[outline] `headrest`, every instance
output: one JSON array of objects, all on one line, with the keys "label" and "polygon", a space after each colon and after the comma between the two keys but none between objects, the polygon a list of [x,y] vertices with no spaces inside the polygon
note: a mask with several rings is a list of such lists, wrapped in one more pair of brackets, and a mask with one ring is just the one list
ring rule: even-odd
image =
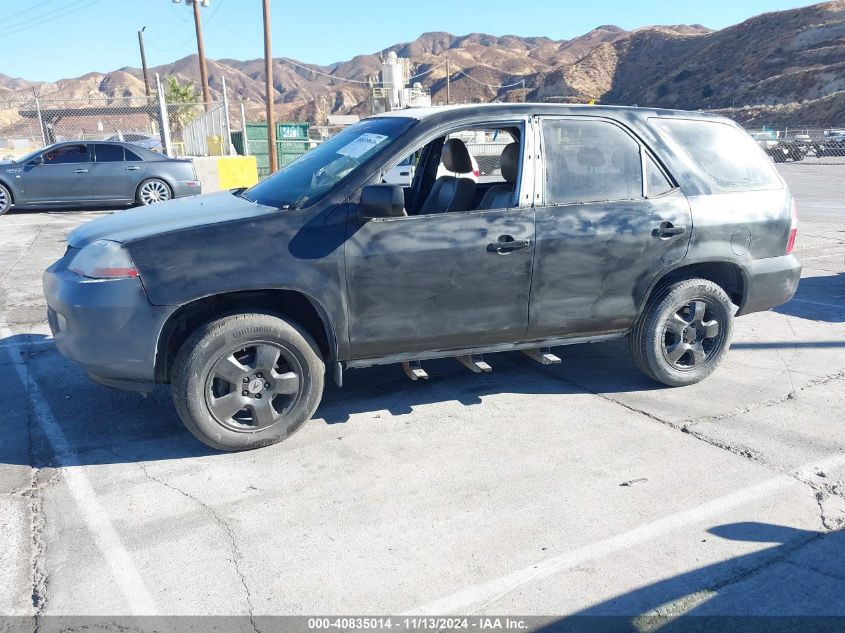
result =
[{"label": "headrest", "polygon": [[519,161],[519,153],[520,145],[517,141],[507,145],[502,152],[500,159],[500,165],[502,177],[510,184],[515,184],[518,175]]},{"label": "headrest", "polygon": [[472,162],[467,148],[463,141],[459,139],[450,139],[444,144],[441,155],[441,160],[447,171],[459,173],[467,173],[473,171]]},{"label": "headrest", "polygon": [[581,147],[578,152],[577,157],[577,161],[580,165],[588,167],[599,167],[605,164],[604,154],[599,149],[592,147]]}]

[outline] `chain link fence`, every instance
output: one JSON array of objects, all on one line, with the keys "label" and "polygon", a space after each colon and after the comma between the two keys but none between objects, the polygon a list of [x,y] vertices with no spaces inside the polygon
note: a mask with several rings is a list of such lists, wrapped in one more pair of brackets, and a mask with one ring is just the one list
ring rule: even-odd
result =
[{"label": "chain link fence", "polygon": [[798,125],[775,127],[749,127],[748,130],[770,157],[789,186],[796,200],[802,224],[817,225],[826,224],[845,228],[845,124],[840,126]]},{"label": "chain link fence", "polygon": [[0,160],[16,160],[31,152],[57,142],[109,140],[129,142],[153,151],[167,153],[172,156],[195,156],[224,155],[232,153],[230,138],[231,133],[224,103],[160,103],[156,97],[96,98],[74,99],[47,99],[34,97],[0,100]]}]

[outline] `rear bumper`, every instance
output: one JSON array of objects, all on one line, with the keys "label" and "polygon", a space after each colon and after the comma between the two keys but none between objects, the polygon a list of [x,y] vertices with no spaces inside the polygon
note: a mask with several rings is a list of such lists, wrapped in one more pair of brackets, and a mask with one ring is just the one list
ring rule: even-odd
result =
[{"label": "rear bumper", "polygon": [[793,255],[753,260],[742,264],[746,290],[743,304],[740,308],[738,315],[742,315],[767,310],[788,302],[796,292],[800,279],[802,267],[797,258]]},{"label": "rear bumper", "polygon": [[64,356],[77,364],[96,381],[115,387],[146,390],[154,383],[156,350],[158,337],[171,309],[165,306],[154,306],[149,303],[140,280],[136,278],[105,280],[87,279],[67,270],[61,259],[44,272],[43,288],[48,307],[48,321],[58,349]]},{"label": "rear bumper", "polygon": [[201,184],[198,178],[193,180],[185,181],[176,181],[172,183],[173,191],[173,197],[176,198],[202,194],[201,193]]}]

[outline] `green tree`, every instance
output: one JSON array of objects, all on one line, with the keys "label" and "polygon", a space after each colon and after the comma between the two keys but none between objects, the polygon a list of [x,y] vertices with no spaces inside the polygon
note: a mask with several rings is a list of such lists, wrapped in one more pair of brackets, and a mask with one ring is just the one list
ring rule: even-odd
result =
[{"label": "green tree", "polygon": [[164,90],[165,98],[168,108],[171,136],[174,140],[181,139],[184,127],[198,117],[202,111],[201,100],[198,94],[196,86],[191,80],[181,84],[176,76],[170,75],[165,77]]}]

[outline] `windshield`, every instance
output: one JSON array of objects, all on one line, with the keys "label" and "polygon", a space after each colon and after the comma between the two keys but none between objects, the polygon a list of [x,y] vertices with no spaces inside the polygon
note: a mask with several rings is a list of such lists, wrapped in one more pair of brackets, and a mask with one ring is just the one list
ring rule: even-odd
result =
[{"label": "windshield", "polygon": [[385,117],[365,120],[349,128],[306,153],[270,177],[241,194],[246,199],[263,205],[289,209],[302,208],[317,201],[343,179],[353,173],[365,162],[388,146],[402,133],[414,123],[414,118]]},{"label": "windshield", "polygon": [[27,162],[31,160],[40,154],[53,146],[54,145],[49,145],[49,146],[42,148],[36,150],[16,160],[16,162],[23,163]]}]

